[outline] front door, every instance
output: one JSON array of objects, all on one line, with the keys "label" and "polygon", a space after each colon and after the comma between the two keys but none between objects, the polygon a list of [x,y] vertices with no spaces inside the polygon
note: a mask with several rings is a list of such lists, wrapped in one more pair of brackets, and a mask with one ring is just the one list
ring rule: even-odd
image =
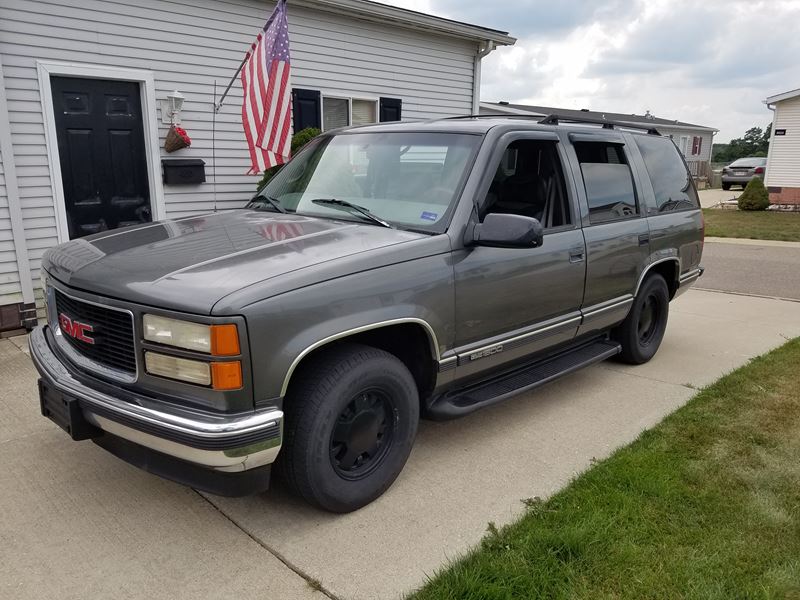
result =
[{"label": "front door", "polygon": [[510,140],[498,161],[496,173],[482,204],[480,218],[491,212],[518,214],[538,219],[544,227],[544,242],[539,248],[507,248],[471,247],[455,262],[457,379],[471,379],[499,366],[526,359],[537,352],[573,340],[581,320],[580,307],[583,298],[586,262],[584,240],[574,209],[574,189],[568,185],[564,176],[562,154],[554,135],[529,133]]},{"label": "front door", "polygon": [[51,82],[59,155],[69,233],[71,239],[101,231],[152,220],[139,83],[134,82],[53,76]]}]

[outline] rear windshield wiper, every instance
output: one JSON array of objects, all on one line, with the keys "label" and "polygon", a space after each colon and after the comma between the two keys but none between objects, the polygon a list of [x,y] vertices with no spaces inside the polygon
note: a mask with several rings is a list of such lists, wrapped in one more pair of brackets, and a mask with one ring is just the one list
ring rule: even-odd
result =
[{"label": "rear windshield wiper", "polygon": [[384,227],[390,228],[394,228],[394,226],[374,214],[367,209],[358,205],[346,201],[333,198],[321,198],[312,200],[314,204],[347,210],[354,211],[375,223]]},{"label": "rear windshield wiper", "polygon": [[253,198],[248,205],[248,208],[255,208],[254,204],[268,204],[277,211],[281,213],[287,213],[286,209],[284,209],[280,203],[280,201],[270,196],[260,195]]}]

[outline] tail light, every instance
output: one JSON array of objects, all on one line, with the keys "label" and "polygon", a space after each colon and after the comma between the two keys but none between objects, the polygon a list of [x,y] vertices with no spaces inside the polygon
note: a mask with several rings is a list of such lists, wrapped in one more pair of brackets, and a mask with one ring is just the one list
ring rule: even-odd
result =
[{"label": "tail light", "polygon": [[755,174],[763,174],[764,172],[764,167],[758,166],[760,167],[756,167],[754,171]]}]

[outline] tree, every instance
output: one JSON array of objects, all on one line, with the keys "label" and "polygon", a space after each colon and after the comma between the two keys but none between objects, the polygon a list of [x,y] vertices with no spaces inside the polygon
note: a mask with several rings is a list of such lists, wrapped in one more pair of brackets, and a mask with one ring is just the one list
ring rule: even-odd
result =
[{"label": "tree", "polygon": [[758,127],[753,127],[747,130],[741,138],[734,138],[727,144],[714,144],[714,150],[712,160],[714,162],[731,162],[739,158],[754,156],[758,156],[763,157],[767,155],[772,124],[769,124],[765,131]]}]

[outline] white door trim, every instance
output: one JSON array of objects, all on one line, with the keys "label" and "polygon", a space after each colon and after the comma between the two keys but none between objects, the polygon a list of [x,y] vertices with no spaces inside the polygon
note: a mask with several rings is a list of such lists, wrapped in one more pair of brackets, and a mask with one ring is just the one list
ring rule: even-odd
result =
[{"label": "white door trim", "polygon": [[116,80],[132,81],[140,84],[141,103],[149,187],[153,220],[166,219],[163,186],[161,177],[160,156],[154,77],[152,71],[129,69],[98,65],[54,62],[36,60],[44,122],[47,150],[50,167],[51,183],[59,242],[69,241],[69,236],[57,137],[50,79],[50,75]]}]

